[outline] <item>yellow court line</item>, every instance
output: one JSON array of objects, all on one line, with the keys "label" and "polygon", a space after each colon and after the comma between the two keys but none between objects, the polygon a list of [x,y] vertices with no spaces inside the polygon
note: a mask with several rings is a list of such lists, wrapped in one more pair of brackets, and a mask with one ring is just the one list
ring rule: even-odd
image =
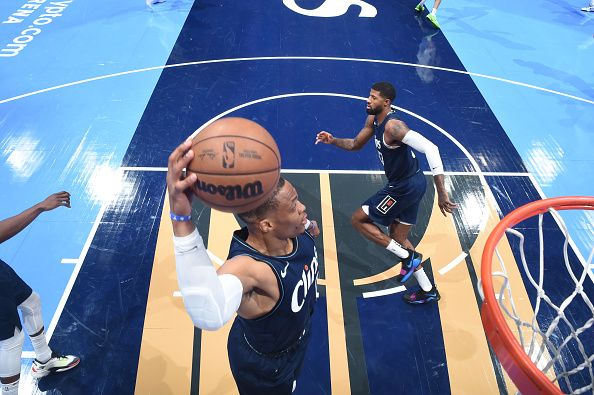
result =
[{"label": "yellow court line", "polygon": [[146,310],[138,367],[135,391],[137,395],[164,394],[186,394],[190,393],[192,362],[192,355],[194,336],[194,327],[186,312],[181,298],[174,298],[173,293],[178,289],[173,248],[173,233],[168,214],[169,210],[168,198],[166,195],[156,247]]},{"label": "yellow court line", "polygon": [[353,280],[354,285],[357,286],[372,284],[374,283],[383,281],[394,277],[398,275],[400,271],[401,266],[400,266],[398,261],[395,265],[380,273],[375,274],[371,276],[366,277]]},{"label": "yellow court line", "polygon": [[447,265],[461,254],[461,245],[452,216],[442,216],[437,201],[437,194],[435,194],[431,214],[425,235],[417,247],[418,251],[424,254],[424,258],[431,258],[432,268],[437,286],[442,298],[438,303],[439,312],[442,326],[443,342],[446,355],[451,394],[464,395],[487,394],[499,394],[499,390],[475,296],[474,287],[465,264],[461,264],[455,267],[444,275],[438,275],[439,270]]},{"label": "yellow court line", "polygon": [[[200,394],[235,395],[238,391],[231,372],[228,358],[227,347],[228,335],[234,319],[230,319],[223,327],[216,331],[202,331],[200,363]],[[208,244],[208,250],[216,256],[225,262],[227,256],[232,237],[233,231],[240,227],[232,213],[225,213],[215,210],[211,210]]]},{"label": "yellow court line", "polygon": [[325,271],[327,307],[331,386],[333,395],[343,395],[351,393],[346,345],[346,339],[338,263],[336,247],[336,243],[329,174],[323,172],[320,176],[321,205],[324,247],[324,265]]}]

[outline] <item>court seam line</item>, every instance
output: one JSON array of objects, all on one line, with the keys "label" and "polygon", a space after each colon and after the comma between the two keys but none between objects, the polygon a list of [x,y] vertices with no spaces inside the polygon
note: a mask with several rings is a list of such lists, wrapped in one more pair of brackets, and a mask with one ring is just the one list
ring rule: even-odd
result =
[{"label": "court seam line", "polygon": [[59,89],[104,79],[149,71],[162,70],[172,68],[190,66],[249,61],[290,60],[340,61],[347,62],[375,63],[402,66],[424,68],[461,74],[488,79],[537,90],[569,98],[594,105],[594,101],[565,93],[534,85],[499,77],[478,73],[448,68],[405,62],[401,62],[377,59],[354,58],[332,57],[285,56],[279,57],[254,57],[236,58],[216,59],[188,62],[159,66],[155,66],[103,75],[63,84],[23,94],[0,100],[0,104],[43,93]]}]

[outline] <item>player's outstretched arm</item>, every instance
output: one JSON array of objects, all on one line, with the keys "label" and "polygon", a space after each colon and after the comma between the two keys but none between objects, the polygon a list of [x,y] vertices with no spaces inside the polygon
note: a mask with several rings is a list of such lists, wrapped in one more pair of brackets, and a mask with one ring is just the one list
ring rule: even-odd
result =
[{"label": "player's outstretched arm", "polygon": [[361,149],[369,140],[373,135],[373,116],[368,116],[365,125],[355,138],[336,138],[331,133],[324,131],[319,132],[316,136],[315,144],[322,143],[336,146],[345,150],[354,151]]},{"label": "player's outstretched arm", "polygon": [[1,243],[13,237],[25,228],[39,216],[43,211],[49,211],[61,206],[70,208],[70,193],[63,191],[52,194],[45,199],[17,215],[0,221],[0,243]]},{"label": "player's outstretched arm", "polygon": [[174,236],[174,247],[178,282],[183,298],[185,307],[195,326],[207,330],[216,330],[223,326],[233,315],[238,309],[242,299],[243,287],[239,278],[231,274],[217,275],[211,262],[202,239],[190,217],[192,196],[189,188],[196,179],[194,172],[182,180],[182,172],[192,159],[191,141],[188,140],[177,147],[169,157],[168,166],[167,183]]}]

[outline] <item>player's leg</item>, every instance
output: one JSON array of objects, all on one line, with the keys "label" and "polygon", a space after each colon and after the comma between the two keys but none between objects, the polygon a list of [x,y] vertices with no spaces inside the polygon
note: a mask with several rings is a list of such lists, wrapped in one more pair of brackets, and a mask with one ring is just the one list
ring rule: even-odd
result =
[{"label": "player's leg", "polygon": [[232,326],[229,334],[227,346],[230,368],[240,395],[292,395],[294,376],[282,376],[285,357],[280,358],[269,357],[258,353],[250,347],[245,338],[240,324],[235,321]]},{"label": "player's leg", "polygon": [[422,261],[422,255],[414,249],[415,248],[408,238],[409,232],[412,226],[412,224],[405,223],[396,221],[391,224],[389,230],[391,238],[397,243],[407,249],[410,253],[408,257],[402,260],[401,270],[400,273],[396,278],[399,282],[406,282],[410,277],[414,273],[420,268]]},{"label": "player's leg", "polygon": [[[434,284],[432,284],[421,264],[419,264],[414,270],[413,274],[419,285],[420,289],[415,291],[410,292],[404,295],[405,301],[412,304],[417,304],[426,303],[432,301],[437,301],[441,298]],[[412,243],[408,240],[408,236],[411,225],[404,223],[395,222],[390,227],[390,233],[393,238],[409,248],[414,249]],[[404,282],[410,277],[405,277],[408,272],[408,268],[404,267],[404,261],[401,269],[401,273],[397,276],[397,281]],[[419,207],[414,207],[411,209],[417,211]],[[422,257],[419,253],[420,261],[422,261]]]},{"label": "player's leg", "polygon": [[440,26],[437,20],[436,15],[438,9],[441,2],[441,0],[435,0],[432,11],[427,16],[427,18],[436,28],[440,29]]},{"label": "player's leg", "polygon": [[41,378],[53,372],[62,372],[74,368],[80,361],[78,357],[70,355],[61,355],[52,351],[49,347],[45,335],[41,306],[41,300],[39,296],[36,292],[32,292],[27,299],[22,302],[18,307],[22,314],[25,328],[35,351],[36,357],[32,365],[31,373],[34,378]]},{"label": "player's leg", "polygon": [[407,204],[406,199],[401,199],[393,185],[388,184],[381,190],[364,202],[361,208],[357,209],[353,214],[351,218],[351,223],[356,230],[369,240],[381,246],[394,254],[403,260],[403,266],[410,267],[405,279],[411,275],[420,262],[417,256],[412,249],[408,249],[386,234],[379,228],[377,224],[388,226],[397,218],[400,212],[401,208]]},{"label": "player's leg", "polygon": [[27,297],[32,291],[30,287],[19,277],[9,265],[0,260],[0,378],[2,394],[13,395],[18,393],[21,365],[21,358],[24,336],[22,332],[22,327],[17,308],[18,304]]},{"label": "player's leg", "polygon": [[[21,363],[21,357],[24,338],[22,331],[17,328],[13,327],[13,335],[0,341],[0,371],[1,395],[18,395],[18,390],[20,377]],[[0,303],[5,300],[0,299]]]}]

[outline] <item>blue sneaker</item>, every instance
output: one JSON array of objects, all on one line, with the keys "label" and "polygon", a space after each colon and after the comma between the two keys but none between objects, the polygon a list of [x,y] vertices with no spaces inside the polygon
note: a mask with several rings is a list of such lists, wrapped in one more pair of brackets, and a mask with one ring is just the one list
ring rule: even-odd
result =
[{"label": "blue sneaker", "polygon": [[431,290],[426,292],[421,289],[405,294],[403,297],[406,302],[410,304],[422,304],[435,301],[436,302],[440,300],[440,295],[435,286]]},{"label": "blue sneaker", "polygon": [[396,276],[396,280],[402,283],[406,282],[414,272],[421,264],[422,259],[422,255],[415,251],[408,249],[409,254],[408,258],[402,259],[402,263],[401,270],[400,274]]}]

